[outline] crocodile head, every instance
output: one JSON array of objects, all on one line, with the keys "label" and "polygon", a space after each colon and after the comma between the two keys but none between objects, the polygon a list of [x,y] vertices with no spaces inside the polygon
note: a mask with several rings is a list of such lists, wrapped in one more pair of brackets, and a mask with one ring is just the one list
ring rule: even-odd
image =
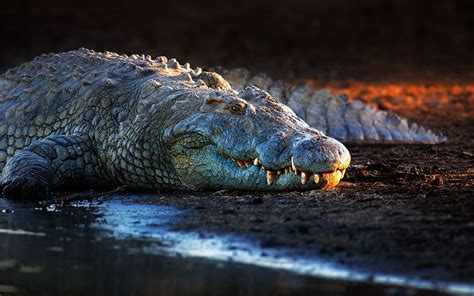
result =
[{"label": "crocodile head", "polygon": [[280,103],[265,92],[255,87],[251,87],[239,94],[232,90],[216,90],[196,94],[200,97],[195,106],[189,105],[179,107],[181,113],[186,108],[186,115],[181,117],[180,122],[164,131],[164,138],[169,156],[176,172],[183,185],[189,189],[212,190],[228,189],[233,190],[277,191],[294,190],[307,190],[333,187],[339,182],[350,162],[350,153],[339,141],[326,136],[303,121],[288,107]]}]

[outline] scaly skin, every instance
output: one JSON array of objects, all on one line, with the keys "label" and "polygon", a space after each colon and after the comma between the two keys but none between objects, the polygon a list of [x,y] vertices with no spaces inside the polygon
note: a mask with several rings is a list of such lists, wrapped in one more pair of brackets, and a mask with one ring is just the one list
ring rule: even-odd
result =
[{"label": "scaly skin", "polygon": [[427,129],[415,123],[410,125],[406,119],[400,117],[396,114],[376,110],[372,107],[357,100],[349,101],[346,95],[334,96],[326,90],[317,91],[309,85],[301,84],[295,87],[281,81],[274,81],[263,73],[252,76],[246,69],[235,69],[229,70],[218,67],[206,69],[219,73],[235,90],[240,91],[249,86],[255,86],[267,92],[282,103],[293,109],[296,114],[311,126],[323,132],[327,135],[345,143],[367,143],[371,142],[380,143],[417,143],[434,144],[443,142],[447,140],[444,135],[438,135]]},{"label": "scaly skin", "polygon": [[[1,184],[5,196],[15,198],[45,197],[49,191],[62,188],[75,189],[109,186],[126,185],[131,188],[154,190],[217,190],[221,189],[242,190],[305,190],[334,187],[339,181],[350,162],[349,151],[340,143],[307,124],[289,108],[247,80],[240,84],[234,80],[227,81],[215,72],[203,72],[199,68],[191,69],[188,64],[181,66],[176,60],[160,57],[155,60],[148,56],[121,56],[110,52],[100,53],[84,49],[64,53],[43,55],[0,76],[0,169],[3,169]],[[284,101],[286,97],[275,91],[275,85],[268,87],[260,86]],[[294,90],[286,89],[291,99],[287,102],[291,107]],[[322,110],[329,119],[337,114]],[[334,134],[334,129],[329,125],[328,134]],[[328,105],[334,105],[333,100],[328,100]],[[298,111],[299,104],[293,107]]]}]

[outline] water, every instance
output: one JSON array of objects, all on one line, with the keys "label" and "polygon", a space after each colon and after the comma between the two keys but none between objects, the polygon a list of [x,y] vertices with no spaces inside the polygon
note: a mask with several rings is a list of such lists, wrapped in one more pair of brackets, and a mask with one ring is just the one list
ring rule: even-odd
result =
[{"label": "water", "polygon": [[102,201],[82,202],[63,208],[52,206],[41,210],[33,205],[13,203],[0,198],[0,295],[12,293],[43,295],[65,294],[72,295],[254,295],[320,294],[336,295],[373,293],[423,295],[435,294],[440,291],[462,293],[474,293],[473,287],[451,283],[434,283],[385,275],[370,275],[347,269],[342,266],[310,258],[288,256],[285,250],[263,251],[250,241],[237,237],[178,231],[173,230],[173,223],[182,218],[183,213],[169,206],[152,205],[141,202],[150,196],[116,196]]}]

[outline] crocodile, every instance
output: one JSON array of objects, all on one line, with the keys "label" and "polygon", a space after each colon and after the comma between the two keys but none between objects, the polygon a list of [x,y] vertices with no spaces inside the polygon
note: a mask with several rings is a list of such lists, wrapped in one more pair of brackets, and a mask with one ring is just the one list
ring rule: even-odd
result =
[{"label": "crocodile", "polygon": [[22,199],[45,198],[51,191],[65,189],[103,188],[122,185],[132,189],[147,190],[233,190],[268,191],[308,190],[336,187],[350,163],[350,153],[342,142],[410,142],[437,143],[445,141],[445,137],[385,111],[379,111],[356,100],[349,100],[343,96],[334,96],[323,90],[317,91],[308,85],[293,86],[281,81],[275,81],[263,74],[252,75],[244,69],[194,68],[163,56],[154,59],[147,55],[121,55],[110,52],[98,52],[82,48],[74,51],[41,55],[29,62],[7,71],[0,78],[0,149],[1,189],[5,197]]}]

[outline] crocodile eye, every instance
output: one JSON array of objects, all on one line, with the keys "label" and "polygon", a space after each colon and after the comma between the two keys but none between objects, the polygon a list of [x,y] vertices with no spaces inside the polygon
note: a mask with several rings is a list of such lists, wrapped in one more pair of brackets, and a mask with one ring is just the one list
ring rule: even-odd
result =
[{"label": "crocodile eye", "polygon": [[240,105],[232,105],[230,108],[231,111],[235,114],[243,115],[244,113],[244,107]]}]

